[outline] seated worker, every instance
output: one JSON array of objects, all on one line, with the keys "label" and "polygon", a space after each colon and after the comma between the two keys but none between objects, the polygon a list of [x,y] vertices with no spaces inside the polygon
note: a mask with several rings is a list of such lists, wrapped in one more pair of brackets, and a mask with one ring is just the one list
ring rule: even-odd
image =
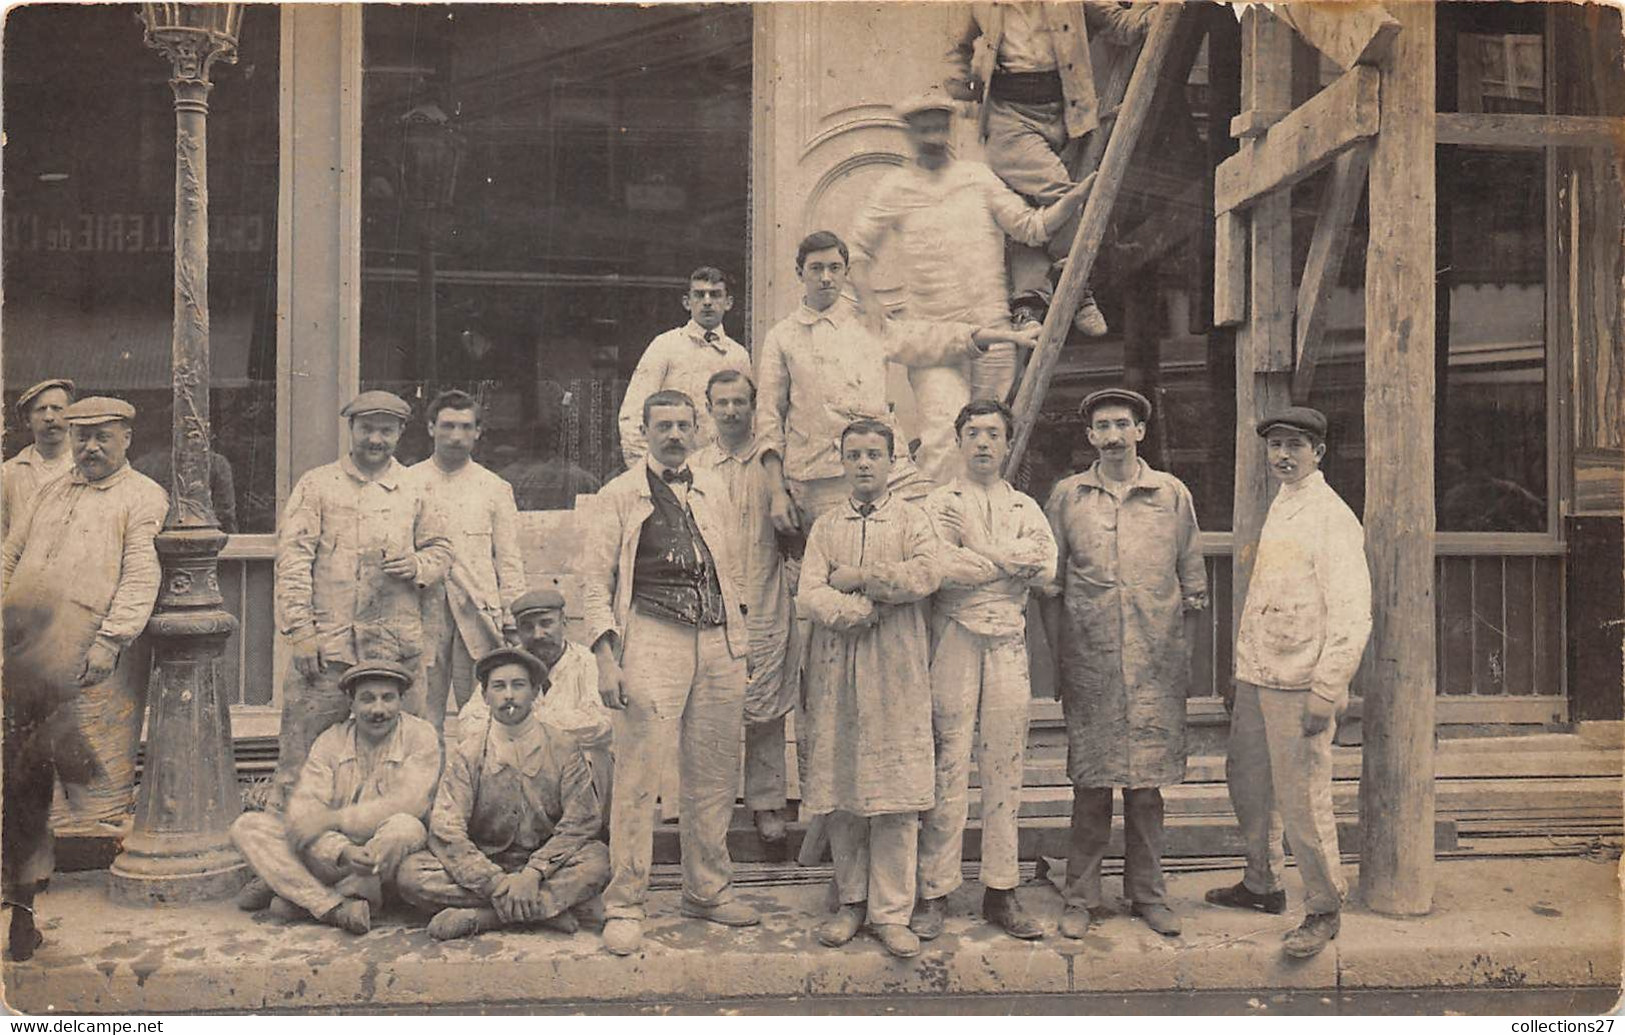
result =
[{"label": "seated worker", "polygon": [[586,760],[572,737],[539,720],[532,708],[547,678],[543,662],[520,648],[502,647],[477,661],[474,671],[492,719],[452,745],[431,813],[428,849],[407,857],[399,872],[400,896],[423,911],[438,910],[428,926],[430,937],[444,941],[506,926],[540,923],[570,933],[579,926],[570,909],[593,899],[609,884],[609,851],[594,838],[601,825],[600,807]]},{"label": "seated worker", "polygon": [[230,831],[234,844],[267,888],[256,896],[239,896],[238,904],[247,910],[272,906],[287,916],[301,909],[324,922],[359,935],[371,929],[371,910],[381,906],[383,889],[392,886],[402,859],[426,846],[425,817],[441,767],[439,737],[431,723],[401,711],[402,697],[413,679],[405,669],[388,661],[363,661],[345,670],[338,685],[350,698],[351,718],[324,731],[315,741],[300,771],[285,814],[252,811],[237,818]]},{"label": "seated worker", "polygon": [[[611,713],[598,693],[597,662],[588,648],[566,639],[565,599],[557,589],[545,588],[524,593],[511,605],[521,647],[542,662],[547,670],[535,709],[537,719],[574,736],[588,763],[604,817],[608,818],[613,769]],[[489,712],[482,698],[476,694],[459,712],[459,737],[482,732],[489,720]]]}]

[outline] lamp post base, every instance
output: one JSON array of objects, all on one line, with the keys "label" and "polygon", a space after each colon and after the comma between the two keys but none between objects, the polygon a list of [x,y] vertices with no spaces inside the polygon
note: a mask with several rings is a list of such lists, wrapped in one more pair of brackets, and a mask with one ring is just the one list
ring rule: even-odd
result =
[{"label": "lamp post base", "polygon": [[109,870],[108,891],[111,900],[122,905],[145,906],[183,905],[191,902],[226,898],[236,893],[252,875],[249,868],[228,841],[193,835],[152,835],[132,834],[124,843],[122,852]]}]

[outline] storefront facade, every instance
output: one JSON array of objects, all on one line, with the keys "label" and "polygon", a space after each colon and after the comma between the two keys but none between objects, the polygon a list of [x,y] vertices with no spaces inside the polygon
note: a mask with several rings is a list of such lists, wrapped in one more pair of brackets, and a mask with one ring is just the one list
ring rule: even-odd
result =
[{"label": "storefront facade", "polygon": [[[217,68],[210,123],[215,446],[235,475],[222,587],[241,624],[225,655],[238,738],[274,732],[281,663],[270,603],[276,516],[295,479],[344,448],[338,406],[361,389],[387,388],[420,405],[442,386],[474,389],[488,408],[480,460],[515,483],[531,536],[531,578],[569,581],[577,498],[620,470],[615,418],[626,379],[650,337],[686,319],[678,303],[690,268],[717,265],[731,276],[730,333],[750,346],[797,303],[793,248],[810,229],[845,229],[875,178],[907,158],[890,102],[936,80],[960,10],[950,4],[688,6],[294,6],[248,10],[238,65]],[[1438,722],[1498,727],[1619,718],[1619,535],[1625,467],[1619,140],[1600,120],[1624,117],[1617,12],[1569,5],[1448,4],[1437,7],[1435,483]],[[143,411],[132,456],[167,449],[171,135],[165,67],[145,51],[130,8],[19,9],[6,34],[5,400],[48,375],[129,398]],[[1191,682],[1191,714],[1219,721],[1218,683],[1228,678],[1238,332],[1214,322],[1214,169],[1236,149],[1229,125],[1241,108],[1241,28],[1227,8],[1207,8],[1122,194],[1094,282],[1114,333],[1063,354],[1026,473],[1035,495],[1090,457],[1071,409],[1087,390],[1125,380],[1158,401],[1146,456],[1192,486],[1219,605],[1199,626]],[[1333,418],[1327,476],[1358,512],[1365,508],[1365,213],[1363,204],[1348,233],[1346,261],[1326,304],[1325,343],[1305,397]],[[1293,188],[1294,277],[1301,277],[1325,175]],[[1300,43],[1288,70],[1295,105],[1329,84],[1338,70]],[[402,441],[404,461],[428,454],[421,424]],[[974,118],[959,120],[959,153],[975,156]],[[910,420],[906,383],[897,377],[897,408]],[[901,299],[882,261],[882,297]]]}]

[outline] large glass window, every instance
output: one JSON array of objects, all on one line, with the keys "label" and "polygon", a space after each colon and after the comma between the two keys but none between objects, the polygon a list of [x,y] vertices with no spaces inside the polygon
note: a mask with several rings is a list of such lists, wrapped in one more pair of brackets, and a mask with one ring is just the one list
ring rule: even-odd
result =
[{"label": "large glass window", "polygon": [[[457,386],[477,393],[487,412],[477,459],[514,483],[522,510],[564,510],[622,468],[615,420],[626,382],[651,338],[688,320],[680,304],[690,270],[710,264],[727,272],[735,305],[724,326],[743,342],[748,325],[747,220],[751,100],[751,12],[747,6],[460,5],[372,7],[365,14],[362,377],[365,387],[385,387],[420,405],[439,390]],[[422,423],[415,420],[400,448],[403,461],[416,461],[431,451]]]},{"label": "large glass window", "polygon": [[[4,372],[8,458],[30,441],[12,408],[21,390],[52,376],[73,378],[82,393],[124,397],[139,409],[131,462],[166,484],[171,430],[170,354],[173,298],[174,120],[168,61],[145,45],[134,5],[58,5],[19,6],[7,18],[4,57]],[[209,122],[210,196],[211,418],[218,469],[230,475],[216,477],[216,508],[227,531],[272,533],[276,521],[275,404],[279,12],[269,5],[247,10],[237,65],[216,64]]]}]

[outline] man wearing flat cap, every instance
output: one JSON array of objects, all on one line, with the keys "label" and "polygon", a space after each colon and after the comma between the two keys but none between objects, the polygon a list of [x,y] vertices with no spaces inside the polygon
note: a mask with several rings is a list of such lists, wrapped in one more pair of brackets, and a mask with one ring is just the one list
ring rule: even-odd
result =
[{"label": "man wearing flat cap", "polygon": [[521,648],[501,647],[476,662],[476,673],[492,721],[448,746],[447,762],[431,813],[428,850],[411,855],[400,868],[399,883],[402,898],[420,910],[435,912],[427,931],[436,940],[454,939],[501,927],[539,924],[571,934],[579,927],[573,908],[590,903],[609,883],[609,849],[595,838],[601,824],[600,806],[586,761],[573,737],[538,719],[533,706],[548,681],[544,663]]},{"label": "man wearing flat cap", "polygon": [[[352,400],[339,413],[349,421],[350,450],[338,460],[304,473],[293,488],[278,534],[275,599],[278,627],[289,643],[293,661],[285,678],[276,785],[284,802],[291,793],[310,746],[321,732],[350,713],[349,701],[337,684],[344,669],[364,658],[392,661],[415,673],[421,672],[422,628],[419,593],[442,580],[453,554],[438,514],[406,480],[404,467],[393,457],[411,408],[388,391],[367,391]],[[426,708],[420,678],[407,693],[408,709],[421,715]]]},{"label": "man wearing flat cap", "polygon": [[1332,745],[1337,715],[1347,707],[1349,688],[1371,631],[1371,590],[1361,523],[1320,472],[1327,430],[1325,415],[1309,407],[1289,407],[1257,423],[1271,478],[1279,487],[1262,527],[1237,634],[1231,732],[1226,768],[1230,795],[1246,845],[1246,868],[1242,883],[1206,893],[1212,904],[1279,914],[1285,910],[1280,833],[1283,827],[1304,884],[1306,918],[1286,938],[1284,952],[1299,959],[1316,955],[1338,934],[1341,902],[1346,892],[1332,803]]},{"label": "man wearing flat cap", "polygon": [[1088,394],[1081,406],[1089,440],[1100,455],[1088,470],[1057,483],[1046,508],[1059,549],[1059,573],[1041,612],[1055,654],[1068,740],[1068,774],[1073,787],[1073,805],[1061,935],[1082,939],[1094,913],[1104,909],[1101,868],[1112,835],[1113,787],[1122,787],[1125,838],[1124,891],[1132,912],[1165,937],[1180,933],[1179,918],[1168,905],[1162,869],[1163,811],[1161,788],[1184,780],[1188,650],[1184,614],[1206,607],[1207,586],[1192,495],[1179,478],[1150,468],[1137,454],[1152,408],[1144,395],[1119,387]]},{"label": "man wearing flat cap", "polygon": [[0,467],[0,539],[7,533],[14,519],[23,512],[40,486],[72,469],[73,459],[65,410],[73,400],[75,385],[70,379],[50,379],[31,386],[22,393],[16,405],[16,413],[29,429],[33,441]]},{"label": "man wearing flat cap", "polygon": [[[565,597],[556,589],[550,587],[524,592],[512,606],[520,646],[543,663],[548,673],[534,711],[538,719],[573,736],[587,759],[606,821],[609,813],[613,773],[612,733],[613,715],[599,696],[596,661],[587,647],[566,638]],[[459,736],[480,735],[491,717],[482,696],[477,693],[459,715]]]},{"label": "man wearing flat cap", "polygon": [[[976,326],[1008,322],[1010,289],[1005,266],[1005,236],[1039,247],[1082,206],[1088,187],[1080,185],[1036,209],[980,163],[955,159],[949,151],[954,104],[941,90],[933,90],[897,105],[916,158],[884,175],[851,227],[852,280],[869,319],[879,322],[885,310],[868,285],[874,260],[886,240],[895,240],[910,320],[963,322]],[[952,426],[961,408],[973,398],[1006,399],[1014,379],[1016,346],[1002,341],[975,357],[966,357],[935,366],[910,367],[909,375],[919,413],[921,448],[918,464],[923,475],[937,485],[947,484],[963,472]]]},{"label": "man wearing flat cap", "polygon": [[412,673],[394,662],[368,660],[349,667],[338,681],[351,706],[351,718],[325,730],[311,747],[284,815],[268,812],[246,812],[231,825],[232,840],[266,888],[258,898],[244,894],[237,901],[246,910],[269,906],[288,918],[308,916],[359,935],[370,930],[372,910],[382,907],[385,890],[393,892],[400,863],[428,843],[424,823],[442,764],[438,734],[427,721],[402,712],[402,697],[412,683]]},{"label": "man wearing flat cap", "polygon": [[39,675],[63,697],[100,764],[103,775],[87,784],[64,786],[67,814],[56,826],[77,828],[119,823],[129,809],[134,789],[134,766],[142,719],[148,654],[136,641],[152,613],[160,583],[160,566],[154,543],[169,508],[166,492],[127,463],[136,409],[121,399],[89,396],[68,406],[62,415],[71,430],[74,469],[42,485],[25,511],[16,516],[4,544],[5,606],[30,610],[35,617],[26,636],[52,660]]}]

